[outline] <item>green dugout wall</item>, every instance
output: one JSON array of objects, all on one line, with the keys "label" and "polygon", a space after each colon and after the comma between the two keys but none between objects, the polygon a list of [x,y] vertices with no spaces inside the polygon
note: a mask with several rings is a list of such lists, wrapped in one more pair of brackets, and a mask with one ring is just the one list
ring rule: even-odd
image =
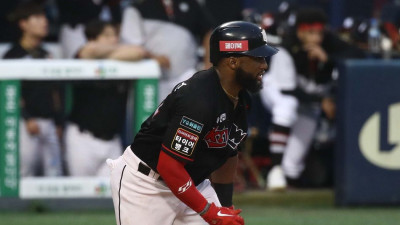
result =
[{"label": "green dugout wall", "polygon": [[138,62],[125,62],[110,60],[2,60],[0,64],[0,175],[0,197],[25,197],[30,198],[39,197],[43,198],[64,196],[79,197],[92,197],[108,195],[108,187],[103,178],[90,178],[81,180],[65,177],[55,183],[53,178],[29,178],[25,180],[19,178],[19,153],[18,144],[20,108],[19,107],[20,85],[21,80],[115,80],[121,79],[133,81],[133,103],[132,128],[134,133],[140,128],[140,124],[156,109],[158,101],[158,80],[161,73],[157,63],[152,60],[145,60]]}]

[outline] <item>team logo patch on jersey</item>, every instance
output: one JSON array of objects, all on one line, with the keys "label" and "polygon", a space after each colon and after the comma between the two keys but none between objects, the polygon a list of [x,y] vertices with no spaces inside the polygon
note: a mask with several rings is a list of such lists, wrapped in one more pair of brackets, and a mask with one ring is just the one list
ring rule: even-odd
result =
[{"label": "team logo patch on jersey", "polygon": [[192,154],[195,147],[199,138],[198,136],[181,128],[179,128],[176,133],[174,138],[171,144],[171,149],[176,151],[184,155],[189,156]]},{"label": "team logo patch on jersey", "polygon": [[248,40],[245,40],[241,41],[220,41],[219,43],[219,47],[221,52],[232,51],[247,51],[249,50],[248,45]]},{"label": "team logo patch on jersey", "polygon": [[230,130],[227,128],[220,129],[219,127],[215,127],[206,134],[204,138],[209,149],[210,148],[223,148],[227,146],[227,145],[234,150],[236,150],[239,144],[243,141],[247,134],[235,124],[232,124],[232,126]]},{"label": "team logo patch on jersey", "polygon": [[209,149],[210,148],[222,148],[226,147],[228,140],[229,136],[228,135],[228,128],[218,129],[218,127],[215,127],[207,133],[204,138]]},{"label": "team logo patch on jersey", "polygon": [[202,130],[204,125],[187,117],[183,116],[181,120],[180,125],[181,125],[194,131],[198,133],[201,133]]},{"label": "team logo patch on jersey", "polygon": [[246,137],[247,133],[246,133],[235,124],[233,124],[232,128],[230,131],[229,136],[229,140],[228,144],[231,148],[235,150],[245,137]]}]

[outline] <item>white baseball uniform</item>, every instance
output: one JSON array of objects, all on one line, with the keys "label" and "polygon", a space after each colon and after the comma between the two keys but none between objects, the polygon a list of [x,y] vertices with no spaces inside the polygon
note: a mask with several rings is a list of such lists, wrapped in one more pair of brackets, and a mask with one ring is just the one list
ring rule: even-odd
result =
[{"label": "white baseball uniform", "polygon": [[[143,163],[132,151],[129,146],[121,157],[115,160],[107,160],[107,163],[111,170],[111,187],[117,225],[132,225],[136,224],[145,225],[153,225],[157,224],[168,225],[208,225],[200,215],[187,206],[175,196],[162,180],[159,179],[159,174],[151,170],[148,175],[138,171],[139,163]],[[196,186],[200,193],[206,198],[208,202],[214,202],[218,207],[220,204],[217,195],[211,185],[210,181],[207,179]]]},{"label": "white baseball uniform", "polygon": [[53,120],[49,119],[35,118],[40,130],[39,134],[33,135],[29,134],[27,130],[25,121],[21,120],[20,125],[20,160],[21,158],[20,167],[20,171],[21,177],[35,176],[36,169],[39,165],[39,163],[43,165],[43,170],[44,176],[58,176],[62,175],[61,153],[61,149],[58,137],[57,136],[56,127]]},{"label": "white baseball uniform", "polygon": [[108,176],[109,172],[107,167],[104,162],[108,158],[117,158],[121,153],[122,151],[120,138],[117,134],[112,140],[103,140],[94,136],[88,131],[80,131],[78,125],[70,122],[67,126],[65,135],[66,155],[69,175],[74,176]]},{"label": "white baseball uniform", "polygon": [[173,23],[159,20],[143,19],[137,9],[133,7],[128,7],[124,10],[121,28],[121,42],[131,44],[141,45],[154,54],[167,56],[170,61],[170,69],[163,69],[163,73],[159,83],[159,98],[161,102],[172,90],[176,84],[187,79],[192,75],[197,63],[197,44],[192,35],[187,29]]},{"label": "white baseball uniform", "polygon": [[263,104],[272,112],[272,122],[278,125],[292,128],[285,149],[277,149],[271,148],[271,151],[276,151],[276,153],[280,153],[284,152],[282,167],[286,176],[294,179],[298,178],[305,167],[305,158],[307,154],[317,126],[317,119],[320,113],[320,108],[306,105],[300,105],[295,97],[283,94],[279,91],[286,91],[295,89],[298,82],[298,78],[293,60],[289,53],[283,48],[279,48],[280,52],[271,58],[270,69],[263,79],[264,83],[264,87],[260,93]]}]

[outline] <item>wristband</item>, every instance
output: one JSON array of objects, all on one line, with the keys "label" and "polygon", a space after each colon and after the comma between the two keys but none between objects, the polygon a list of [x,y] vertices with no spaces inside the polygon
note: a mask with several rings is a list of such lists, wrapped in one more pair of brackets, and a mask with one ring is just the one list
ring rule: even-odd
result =
[{"label": "wristband", "polygon": [[204,215],[209,209],[211,205],[211,203],[207,202],[207,203],[203,210],[200,212],[199,213],[200,216]]}]

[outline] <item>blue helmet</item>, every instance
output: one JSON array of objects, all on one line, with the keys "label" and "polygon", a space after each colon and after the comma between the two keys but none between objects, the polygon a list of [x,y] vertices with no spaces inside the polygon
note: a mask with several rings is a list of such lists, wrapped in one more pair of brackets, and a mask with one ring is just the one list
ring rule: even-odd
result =
[{"label": "blue helmet", "polygon": [[265,31],[260,27],[254,24],[249,22],[239,21],[234,21],[225,23],[214,29],[213,33],[211,34],[210,41],[210,60],[215,66],[221,58],[230,56],[231,55],[244,55],[256,57],[269,57],[277,53],[279,51],[277,49],[267,44],[267,37]]}]

